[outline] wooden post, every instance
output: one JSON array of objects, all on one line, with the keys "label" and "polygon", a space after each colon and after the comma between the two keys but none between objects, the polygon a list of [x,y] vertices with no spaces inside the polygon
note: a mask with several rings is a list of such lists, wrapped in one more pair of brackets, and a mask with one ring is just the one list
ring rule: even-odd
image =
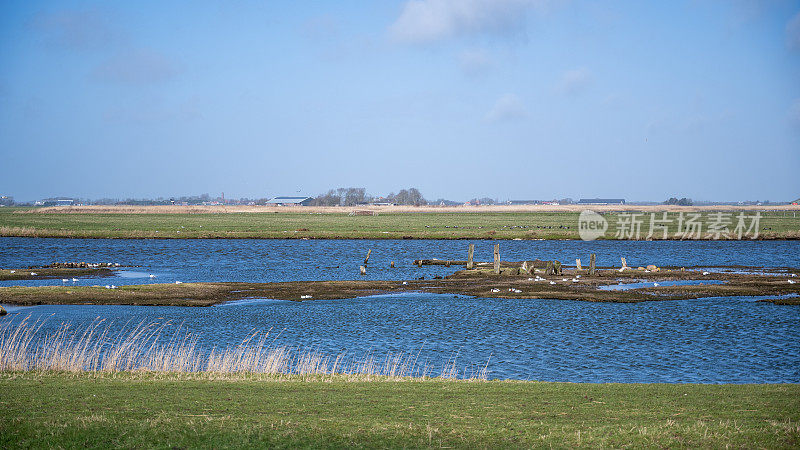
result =
[{"label": "wooden post", "polygon": [[580,259],[576,259],[576,269],[577,271],[581,271],[582,269],[581,261]]},{"label": "wooden post", "polygon": [[500,274],[500,255],[499,244],[495,244],[494,249],[494,273],[496,274]]},{"label": "wooden post", "polygon": [[545,274],[548,275],[554,275],[555,273],[554,265],[552,261],[548,261],[545,270]]},{"label": "wooden post", "polygon": [[473,269],[474,265],[474,260],[473,262],[474,254],[474,244],[469,244],[468,249],[468,256],[466,268],[468,270]]},{"label": "wooden post", "polygon": [[391,261],[390,264],[390,268],[395,268],[395,265],[394,261]]},{"label": "wooden post", "polygon": [[596,260],[596,256],[593,252],[590,256],[589,275],[591,276],[595,276],[596,272],[596,266],[595,268]]},{"label": "wooden post", "polygon": [[554,270],[554,274],[557,275],[561,275],[562,273],[561,265],[560,261],[557,260],[553,262]]},{"label": "wooden post", "polygon": [[365,267],[368,263],[370,256],[371,253],[371,249],[369,249],[365,259],[364,262]]},{"label": "wooden post", "polygon": [[362,275],[366,275],[366,267],[363,265],[361,265],[360,268],[360,274]]}]

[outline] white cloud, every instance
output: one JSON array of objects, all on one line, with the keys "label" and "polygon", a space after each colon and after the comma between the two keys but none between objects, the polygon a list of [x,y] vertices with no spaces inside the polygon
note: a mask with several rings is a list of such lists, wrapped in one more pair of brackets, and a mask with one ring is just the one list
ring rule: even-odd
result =
[{"label": "white cloud", "polygon": [[544,7],[546,0],[407,0],[398,19],[390,26],[389,31],[391,37],[399,42],[418,43],[432,42],[461,35],[491,33],[496,34],[505,34],[523,29],[526,12],[531,8]]},{"label": "white cloud", "polygon": [[521,118],[526,116],[527,112],[522,102],[516,95],[510,94],[505,94],[497,100],[491,110],[486,114],[486,119],[491,122],[495,122],[506,121]]},{"label": "white cloud", "polygon": [[476,76],[484,74],[492,67],[492,59],[488,53],[482,49],[474,49],[472,50],[466,50],[460,53],[459,58],[459,63],[462,71],[467,75],[472,76]]},{"label": "white cloud", "polygon": [[787,44],[790,49],[800,50],[800,13],[797,13],[788,23],[786,29],[786,34]]},{"label": "white cloud", "polygon": [[585,68],[579,68],[564,72],[556,86],[557,91],[564,94],[573,94],[583,89],[591,83],[591,74],[589,70]]}]

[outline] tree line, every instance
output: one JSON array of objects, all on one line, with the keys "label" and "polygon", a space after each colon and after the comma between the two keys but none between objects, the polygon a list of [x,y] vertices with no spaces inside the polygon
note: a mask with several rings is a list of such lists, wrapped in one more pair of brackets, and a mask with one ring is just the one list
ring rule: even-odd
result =
[{"label": "tree line", "polygon": [[378,197],[367,194],[365,188],[349,187],[351,188],[344,188],[330,189],[327,193],[316,196],[310,203],[313,206],[354,206],[362,204],[375,203],[387,203],[401,205],[426,205],[428,202],[417,188],[412,187],[407,189],[403,189],[396,193],[393,192],[384,197]]}]

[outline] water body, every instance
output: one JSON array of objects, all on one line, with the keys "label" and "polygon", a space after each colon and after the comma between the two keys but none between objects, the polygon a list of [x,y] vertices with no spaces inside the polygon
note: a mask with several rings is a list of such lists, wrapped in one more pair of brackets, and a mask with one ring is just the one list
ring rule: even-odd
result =
[{"label": "water body", "polygon": [[[448,295],[403,294],[344,300],[318,300],[303,302],[248,300],[206,308],[109,306],[44,306],[9,309],[10,315],[0,319],[0,325],[26,317],[48,319],[42,332],[54,331],[62,322],[80,326],[100,317],[120,328],[126,323],[172,321],[197,336],[202,347],[236,345],[256,330],[272,330],[275,345],[314,350],[331,355],[343,353],[357,357],[370,353],[380,356],[388,352],[419,352],[420,359],[437,368],[455,357],[460,367],[482,367],[488,362],[489,378],[530,379],[552,381],[605,382],[800,383],[800,307],[758,303],[747,297],[719,298],[631,304],[610,304],[555,300],[487,299]],[[79,240],[0,238],[0,267],[16,267],[62,261],[105,261],[137,266],[113,278],[115,284],[150,282],[142,276],[156,273],[156,281],[274,281],[360,278],[357,269],[368,249],[373,248],[368,279],[397,279],[451,273],[454,268],[412,266],[416,258],[464,259],[466,241],[231,241]],[[560,259],[567,262],[597,252],[599,265],[617,264],[621,255],[632,265],[712,265],[735,264],[773,267],[800,266],[800,242],[776,241],[742,242],[623,242],[501,241],[503,259]],[[488,261],[493,242],[477,241],[476,255]],[[397,269],[388,269],[389,261],[396,261]],[[61,280],[48,280],[48,284],[61,284]]]},{"label": "water body", "polygon": [[[468,242],[476,245],[475,260],[491,261],[494,241],[392,240],[138,240],[0,238],[0,267],[11,268],[44,265],[59,261],[113,262],[135,267],[102,284],[138,284],[150,282],[149,273],[157,276],[152,282],[232,281],[261,282],[312,280],[379,279],[408,279],[450,274],[456,269],[439,266],[415,267],[412,260],[426,258],[465,260]],[[650,264],[662,266],[733,265],[776,267],[800,267],[800,241],[708,241],[692,242],[670,241],[499,241],[502,260],[556,259],[572,265],[578,257],[587,265],[590,253],[597,253],[597,264],[603,266],[620,266],[620,257],[626,257],[628,264],[633,267]],[[0,285],[60,285],[61,280],[0,282]],[[358,269],[369,249],[372,249],[367,276],[361,278]],[[388,268],[391,261],[395,261],[396,269]]]}]

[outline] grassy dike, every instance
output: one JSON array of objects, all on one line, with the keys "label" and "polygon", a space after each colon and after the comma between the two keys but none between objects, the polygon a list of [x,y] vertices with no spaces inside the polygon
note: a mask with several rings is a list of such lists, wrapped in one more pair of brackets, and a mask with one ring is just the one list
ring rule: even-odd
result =
[{"label": "grassy dike", "polygon": [[127,373],[116,374],[0,372],[0,446],[5,447],[280,447],[464,447],[477,448],[547,446],[566,447],[594,447],[603,446],[788,448],[800,445],[800,385],[574,384],[570,383],[429,381],[375,379],[363,382],[343,377],[324,378],[276,377],[237,375]]},{"label": "grassy dike", "polygon": [[[0,236],[29,237],[106,238],[158,238],[181,239],[191,238],[326,239],[578,239],[578,212],[474,212],[470,213],[450,212],[390,212],[372,216],[351,216],[342,212],[300,212],[296,209],[286,212],[174,213],[137,213],[43,212],[18,208],[0,208]],[[780,212],[764,212],[760,221],[760,239],[800,239],[800,217]],[[605,215],[611,230],[605,238],[614,239],[619,212],[609,212]],[[645,238],[649,229],[649,212],[638,217],[643,221],[641,238]],[[677,231],[677,213],[672,212],[669,232],[672,237]]]}]

